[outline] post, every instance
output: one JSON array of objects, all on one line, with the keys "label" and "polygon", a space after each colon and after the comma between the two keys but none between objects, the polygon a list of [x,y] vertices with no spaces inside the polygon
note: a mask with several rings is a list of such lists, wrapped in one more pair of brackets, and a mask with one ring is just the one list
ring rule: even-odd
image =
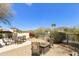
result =
[{"label": "post", "polygon": [[75,36],[75,51],[76,49],[76,34],[74,34]]},{"label": "post", "polygon": [[67,32],[66,34],[67,44],[68,46],[69,41],[67,40],[69,40]]}]

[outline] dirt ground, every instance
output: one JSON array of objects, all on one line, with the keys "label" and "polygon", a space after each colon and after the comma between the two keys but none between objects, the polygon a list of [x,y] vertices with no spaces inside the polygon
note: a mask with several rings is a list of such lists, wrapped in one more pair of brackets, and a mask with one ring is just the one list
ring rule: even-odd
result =
[{"label": "dirt ground", "polygon": [[31,56],[31,45],[27,45],[29,46],[25,46],[18,48],[8,51],[1,53],[0,52],[0,56]]},{"label": "dirt ground", "polygon": [[[65,47],[60,45],[61,44],[53,44],[55,45],[51,48],[50,49],[47,53],[43,54],[40,55],[43,56],[70,56],[68,55],[74,52],[74,51],[70,49],[69,49],[67,45]],[[12,49],[11,50],[0,53],[0,56],[31,56],[32,52],[31,51],[31,44],[27,45],[25,45],[18,48]],[[41,42],[41,41],[34,39],[29,40],[32,42],[37,41]],[[1,51],[1,50],[0,49],[0,51]],[[76,53],[76,52],[75,51],[75,53]]]},{"label": "dirt ground", "polygon": [[73,53],[73,50],[70,49],[66,47],[64,47],[60,45],[54,44],[54,45],[46,54],[42,54],[42,56],[71,56],[69,54]]}]

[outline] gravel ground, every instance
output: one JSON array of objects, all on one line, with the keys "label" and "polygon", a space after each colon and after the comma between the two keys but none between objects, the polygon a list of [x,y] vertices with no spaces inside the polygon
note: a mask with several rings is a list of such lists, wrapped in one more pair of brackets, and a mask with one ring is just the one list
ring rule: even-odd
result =
[{"label": "gravel ground", "polygon": [[[16,46],[16,45],[7,46],[8,47],[0,48],[0,56],[31,56],[32,52],[31,52],[31,44],[28,44],[29,42],[28,43],[25,42],[25,43]],[[63,46],[61,44],[54,44],[54,46],[52,48],[50,48],[50,50],[46,53],[41,55],[41,56],[69,56],[69,54],[73,53],[74,51],[68,48],[68,45],[65,45]],[[31,42],[44,42],[44,40],[42,40],[41,39],[39,40],[39,39],[35,39],[35,38],[29,40]],[[28,44],[28,45],[27,45]]]}]

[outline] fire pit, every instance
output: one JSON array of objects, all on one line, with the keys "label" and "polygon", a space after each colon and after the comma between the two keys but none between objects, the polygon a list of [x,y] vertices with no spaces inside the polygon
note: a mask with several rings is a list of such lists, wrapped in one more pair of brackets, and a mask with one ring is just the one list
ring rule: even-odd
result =
[{"label": "fire pit", "polygon": [[45,52],[49,51],[50,45],[49,43],[40,43],[40,49],[42,54],[47,53]]}]

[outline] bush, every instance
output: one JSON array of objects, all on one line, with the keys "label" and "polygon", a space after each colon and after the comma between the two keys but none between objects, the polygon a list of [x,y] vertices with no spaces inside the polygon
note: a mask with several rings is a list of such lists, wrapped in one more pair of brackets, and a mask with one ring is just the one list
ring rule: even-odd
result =
[{"label": "bush", "polygon": [[52,39],[53,37],[53,42],[56,43],[62,43],[62,41],[66,39],[66,34],[62,32],[54,32],[50,34],[50,38]]},{"label": "bush", "polygon": [[35,37],[37,38],[40,37],[44,37],[45,35],[45,33],[35,33]]},{"label": "bush", "polygon": [[35,33],[30,32],[29,34],[30,38],[31,38],[35,37]]},{"label": "bush", "polygon": [[68,34],[68,39],[70,40],[79,42],[79,34]]}]

